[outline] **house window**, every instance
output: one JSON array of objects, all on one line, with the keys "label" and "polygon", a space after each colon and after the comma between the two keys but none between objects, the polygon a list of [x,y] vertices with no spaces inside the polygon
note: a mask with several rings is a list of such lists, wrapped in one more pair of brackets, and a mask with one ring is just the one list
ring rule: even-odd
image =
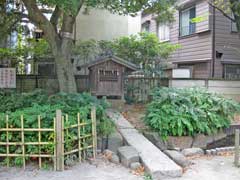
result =
[{"label": "house window", "polygon": [[168,24],[166,23],[160,23],[158,27],[158,32],[159,40],[162,41],[169,41],[170,39],[170,28]]},{"label": "house window", "polygon": [[55,64],[53,63],[45,63],[41,64],[38,64],[38,75],[49,76],[54,76],[55,74]]},{"label": "house window", "polygon": [[187,9],[180,12],[180,36],[183,36],[190,35],[196,32],[196,23],[191,21],[192,19],[196,17],[196,8],[194,7]]},{"label": "house window", "polygon": [[150,21],[146,21],[146,22],[142,24],[142,32],[150,32]]},{"label": "house window", "polygon": [[224,77],[227,79],[240,79],[240,65],[225,65],[225,72]]},{"label": "house window", "polygon": [[119,75],[117,70],[99,70],[99,73],[100,81],[118,81],[118,77]]}]

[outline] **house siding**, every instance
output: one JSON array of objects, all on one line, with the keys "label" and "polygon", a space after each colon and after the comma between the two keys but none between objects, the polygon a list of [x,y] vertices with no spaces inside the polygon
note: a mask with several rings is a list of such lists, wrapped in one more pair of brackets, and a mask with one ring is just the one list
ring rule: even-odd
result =
[{"label": "house siding", "polygon": [[175,13],[175,17],[176,21],[171,25],[170,32],[170,42],[175,44],[179,44],[181,47],[169,58],[171,62],[179,63],[187,61],[196,62],[203,60],[210,61],[212,58],[212,39],[210,31],[209,10],[210,8],[207,2],[208,1],[198,1],[191,5],[190,7],[195,5],[196,9],[196,16],[205,16],[207,17],[203,21],[196,23],[196,33],[192,35],[184,37],[179,37],[179,11]]},{"label": "house siding", "polygon": [[[224,78],[224,64],[240,64],[240,52],[238,51],[240,48],[240,41],[239,34],[231,31],[231,20],[225,17],[221,12],[216,9],[214,14],[213,8],[209,5],[207,0],[179,0],[179,10],[184,10],[185,9],[194,6],[196,7],[196,17],[203,17],[200,22],[196,22],[196,33],[188,36],[183,37],[179,37],[179,11],[175,12],[175,21],[171,24],[170,29],[170,43],[179,44],[181,47],[172,54],[169,58],[169,62],[171,62],[176,65],[174,66],[179,68],[184,67],[188,67],[192,69],[192,77],[197,78],[206,78],[214,76],[216,78]],[[151,22],[150,27],[150,31],[158,35],[157,30],[157,24]],[[222,57],[216,57],[216,52],[222,53]],[[148,15],[147,18],[152,18],[152,15]]]},{"label": "house siding", "polygon": [[216,35],[216,42],[215,40],[216,51],[223,53],[222,57],[221,57],[220,61],[224,61],[226,64],[229,60],[229,63],[232,63],[234,60],[234,63],[239,63],[240,65],[240,54],[238,51],[239,48],[240,50],[240,43],[239,34],[231,31],[231,20],[225,17],[222,13],[217,10],[216,11],[216,29],[215,27]]}]

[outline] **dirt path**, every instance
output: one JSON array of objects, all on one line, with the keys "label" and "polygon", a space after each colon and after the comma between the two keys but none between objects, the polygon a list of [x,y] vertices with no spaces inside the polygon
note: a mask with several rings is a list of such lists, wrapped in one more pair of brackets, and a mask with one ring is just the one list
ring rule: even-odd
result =
[{"label": "dirt path", "polygon": [[76,165],[73,167],[63,172],[43,171],[39,171],[35,169],[30,169],[33,167],[28,167],[28,168],[25,172],[21,169],[12,168],[8,170],[6,169],[0,169],[0,180],[143,180],[143,178],[132,174],[129,169],[127,169],[119,165],[111,164],[113,163],[101,162],[100,162],[92,164],[86,163]]}]

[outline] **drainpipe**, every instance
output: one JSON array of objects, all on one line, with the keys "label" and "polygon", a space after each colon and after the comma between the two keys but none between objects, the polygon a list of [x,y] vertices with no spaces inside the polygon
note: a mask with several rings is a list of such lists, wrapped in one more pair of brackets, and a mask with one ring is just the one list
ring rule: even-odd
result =
[{"label": "drainpipe", "polygon": [[213,21],[212,24],[212,29],[213,27],[212,32],[212,61],[211,66],[212,64],[211,71],[211,77],[214,78],[215,76],[215,65],[216,53],[215,55],[216,51],[215,46],[215,42],[216,36],[215,38],[216,29],[215,31],[216,27],[216,16],[215,18],[216,14],[216,10],[214,6],[213,9],[213,11],[212,18],[213,16],[212,21]]}]

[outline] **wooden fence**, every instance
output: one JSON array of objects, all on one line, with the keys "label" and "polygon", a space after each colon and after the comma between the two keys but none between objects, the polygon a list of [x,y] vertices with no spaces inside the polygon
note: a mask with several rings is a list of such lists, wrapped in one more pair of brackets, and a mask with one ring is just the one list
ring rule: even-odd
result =
[{"label": "wooden fence", "polygon": [[124,84],[125,90],[125,97],[126,101],[133,102],[146,102],[150,100],[151,98],[151,92],[152,92],[154,88],[159,87],[163,87],[163,86],[167,87],[168,85],[168,80],[167,78],[155,77],[142,77],[134,76],[130,77],[130,76],[125,78],[125,86]]},{"label": "wooden fence", "polygon": [[[58,81],[56,76],[50,76],[30,75],[17,75],[16,84],[17,87],[16,88],[18,92],[29,92],[35,90],[36,88],[43,89],[44,89],[51,94],[53,94],[59,92],[59,90]],[[89,79],[88,75],[77,75],[75,76],[77,87],[78,92],[84,92],[89,91]]]},{"label": "wooden fence", "polygon": [[[53,120],[52,128],[41,127],[42,121],[40,116],[38,116],[38,128],[26,128],[24,123],[25,121],[23,114],[20,118],[21,124],[21,128],[16,128],[12,127],[9,123],[9,116],[6,114],[5,121],[6,128],[0,128],[0,146],[5,148],[5,152],[0,154],[0,161],[4,161],[8,168],[9,167],[11,158],[21,158],[23,168],[25,169],[26,165],[26,161],[30,158],[38,159],[39,168],[42,168],[42,159],[45,158],[52,159],[54,166],[54,170],[60,171],[64,170],[64,159],[68,158],[68,156],[75,155],[80,162],[90,156],[94,158],[96,157],[97,138],[96,127],[96,110],[94,106],[91,111],[91,118],[90,123],[80,117],[80,113],[77,114],[77,118],[74,118],[73,122],[69,124],[69,116],[62,114],[61,110],[56,110],[56,116]],[[9,142],[10,133],[21,133],[20,142]],[[25,141],[25,137],[30,133],[37,133],[38,141],[30,142]],[[26,149],[28,146],[37,147],[39,153],[32,153],[30,152],[26,153]],[[42,150],[43,145],[49,145],[54,150],[47,152]],[[42,141],[43,133],[50,133],[47,143]],[[10,150],[13,146],[13,149],[18,149],[18,153],[14,152],[13,154]],[[2,139],[2,137],[6,137],[4,141]],[[45,139],[46,142],[46,136]]]}]

